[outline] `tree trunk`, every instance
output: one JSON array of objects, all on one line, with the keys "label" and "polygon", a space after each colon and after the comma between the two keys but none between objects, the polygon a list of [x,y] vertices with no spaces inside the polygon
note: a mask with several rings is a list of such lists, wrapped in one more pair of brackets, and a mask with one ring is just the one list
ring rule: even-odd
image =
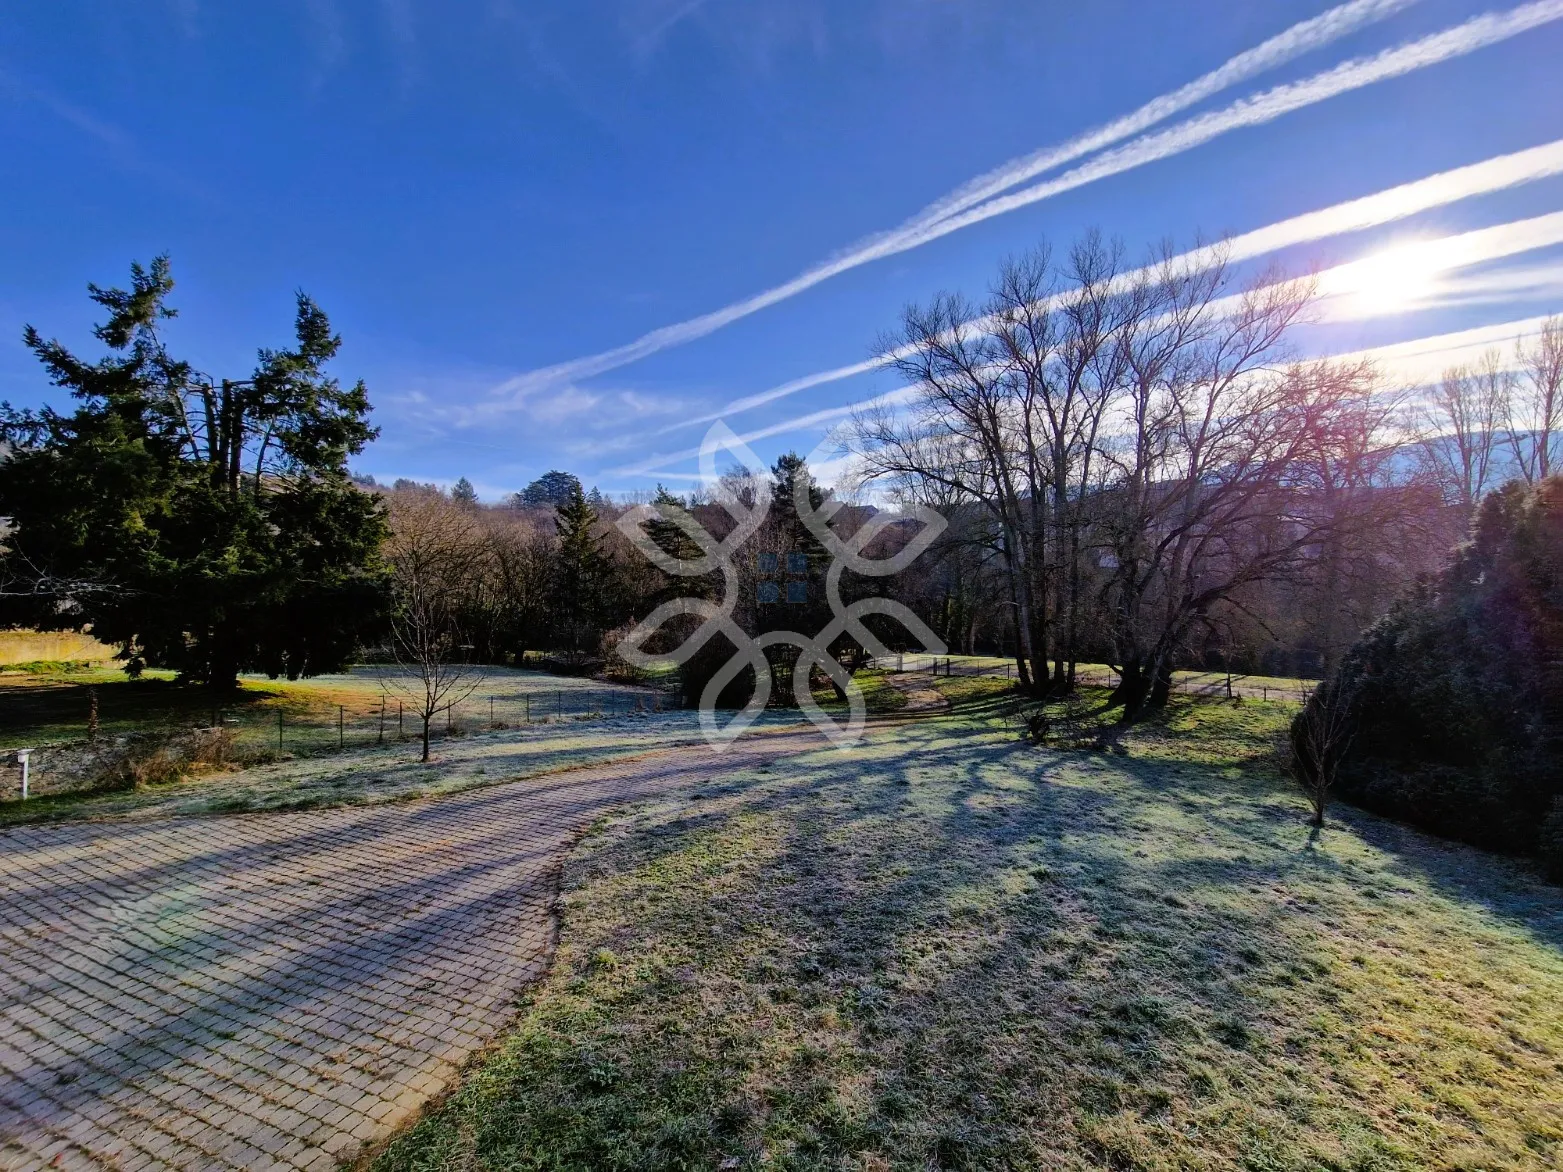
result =
[{"label": "tree trunk", "polygon": [[421,718],[421,751],[420,762],[427,763],[430,758],[430,724],[432,716],[426,709]]},{"label": "tree trunk", "polygon": [[1150,681],[1150,687],[1147,707],[1151,709],[1160,709],[1166,706],[1170,697],[1172,679],[1170,669],[1159,666]]},{"label": "tree trunk", "polygon": [[221,693],[232,692],[238,689],[239,659],[228,631],[222,625],[216,625],[212,631],[207,660],[207,686],[211,691]]},{"label": "tree trunk", "polygon": [[1150,692],[1150,683],[1142,664],[1136,659],[1128,659],[1123,663],[1120,673],[1120,681],[1107,700],[1107,707],[1123,706],[1125,710],[1123,721],[1129,723],[1136,719],[1143,707]]}]

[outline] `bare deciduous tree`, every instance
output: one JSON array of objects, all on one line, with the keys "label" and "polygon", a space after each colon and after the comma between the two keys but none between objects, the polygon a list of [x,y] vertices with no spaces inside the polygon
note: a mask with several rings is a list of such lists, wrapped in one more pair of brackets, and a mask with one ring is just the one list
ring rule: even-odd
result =
[{"label": "bare deciduous tree", "polygon": [[1516,382],[1511,398],[1508,419],[1509,438],[1520,474],[1530,484],[1549,477],[1557,463],[1555,448],[1563,428],[1563,315],[1546,319],[1534,342],[1516,344],[1516,357],[1523,378]]},{"label": "bare deciduous tree", "polygon": [[1316,830],[1324,826],[1327,807],[1340,768],[1355,735],[1354,692],[1338,680],[1319,685],[1305,698],[1304,707],[1292,726],[1290,750],[1286,765],[1308,799],[1312,810],[1311,824]]},{"label": "bare deciduous tree", "polygon": [[430,724],[439,712],[471,696],[484,678],[463,657],[463,618],[471,613],[473,594],[478,589],[486,550],[483,535],[471,512],[433,492],[406,492],[391,497],[391,535],[386,548],[395,598],[391,628],[393,653],[409,678],[391,682],[389,686],[411,700],[421,726],[421,761],[430,760]]},{"label": "bare deciduous tree", "polygon": [[1498,469],[1495,460],[1507,431],[1514,378],[1496,349],[1485,352],[1475,365],[1448,368],[1420,411],[1420,422],[1425,433],[1421,449],[1425,466],[1449,502],[1463,509],[1467,517],[1472,516],[1478,503],[1495,482]]},{"label": "bare deciduous tree", "polygon": [[1128,720],[1166,701],[1173,668],[1197,635],[1227,639],[1234,613],[1257,585],[1307,575],[1330,550],[1342,562],[1341,535],[1366,521],[1384,468],[1389,408],[1368,365],[1288,364],[1285,339],[1313,300],[1313,282],[1266,273],[1240,288],[1218,249],[1202,250],[1194,262],[1163,249],[1140,269],[1125,273],[1118,250],[1092,234],[1055,270],[1044,251],[1006,266],[981,312],[950,295],[906,314],[901,333],[883,349],[917,394],[909,411],[877,409],[855,420],[855,445],[868,476],[886,479],[901,493],[982,511],[1013,609],[1020,684],[1036,698],[1068,692],[1086,640],[1121,673],[1116,696]]}]

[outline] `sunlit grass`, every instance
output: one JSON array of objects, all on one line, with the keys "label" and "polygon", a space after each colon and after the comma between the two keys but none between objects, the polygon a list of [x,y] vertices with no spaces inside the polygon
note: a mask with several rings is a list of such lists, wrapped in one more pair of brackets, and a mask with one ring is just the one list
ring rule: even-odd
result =
[{"label": "sunlit grass", "polygon": [[453,1097],[382,1158],[381,1168],[1167,1168],[1332,1169],[1556,1167],[1563,1139],[1563,900],[1522,866],[1343,809],[1315,839],[1301,801],[1268,764],[1290,706],[1180,701],[1159,721],[1124,735],[1113,752],[1064,753],[1021,746],[1004,721],[948,717],[883,731],[847,758],[831,749],[711,782],[605,823],[566,866],[559,958],[499,1051]]}]

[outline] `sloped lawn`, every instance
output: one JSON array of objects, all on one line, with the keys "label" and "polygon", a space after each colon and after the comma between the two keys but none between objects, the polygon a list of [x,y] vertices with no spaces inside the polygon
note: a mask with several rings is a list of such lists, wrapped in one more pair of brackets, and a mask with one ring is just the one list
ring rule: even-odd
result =
[{"label": "sloped lawn", "polygon": [[526,999],[512,1033],[451,1098],[380,1157],[380,1169],[749,1168],[1550,1168],[1563,1157],[1563,894],[1520,866],[1344,809],[1312,840],[1302,803],[1271,770],[1270,750],[1292,706],[1179,701],[1163,723],[1130,734],[1114,754],[1023,748],[1002,720],[959,715],[881,731],[849,757],[827,749],[762,770],[714,775],[701,789],[630,812],[595,829],[565,869],[560,950],[552,974]]}]

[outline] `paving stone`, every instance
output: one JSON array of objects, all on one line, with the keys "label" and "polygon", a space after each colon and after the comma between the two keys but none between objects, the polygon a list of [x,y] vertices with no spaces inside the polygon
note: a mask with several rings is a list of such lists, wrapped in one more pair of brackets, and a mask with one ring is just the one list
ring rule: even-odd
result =
[{"label": "paving stone", "polygon": [[59,1155],[62,1166],[164,1169],[330,1168],[390,1134],[505,1026],[520,991],[543,974],[553,952],[555,879],[562,854],[583,828],[614,806],[822,744],[812,732],[742,740],[721,756],[687,748],[418,802],[290,813],[18,827],[0,834],[0,1170],[37,1170]]}]

